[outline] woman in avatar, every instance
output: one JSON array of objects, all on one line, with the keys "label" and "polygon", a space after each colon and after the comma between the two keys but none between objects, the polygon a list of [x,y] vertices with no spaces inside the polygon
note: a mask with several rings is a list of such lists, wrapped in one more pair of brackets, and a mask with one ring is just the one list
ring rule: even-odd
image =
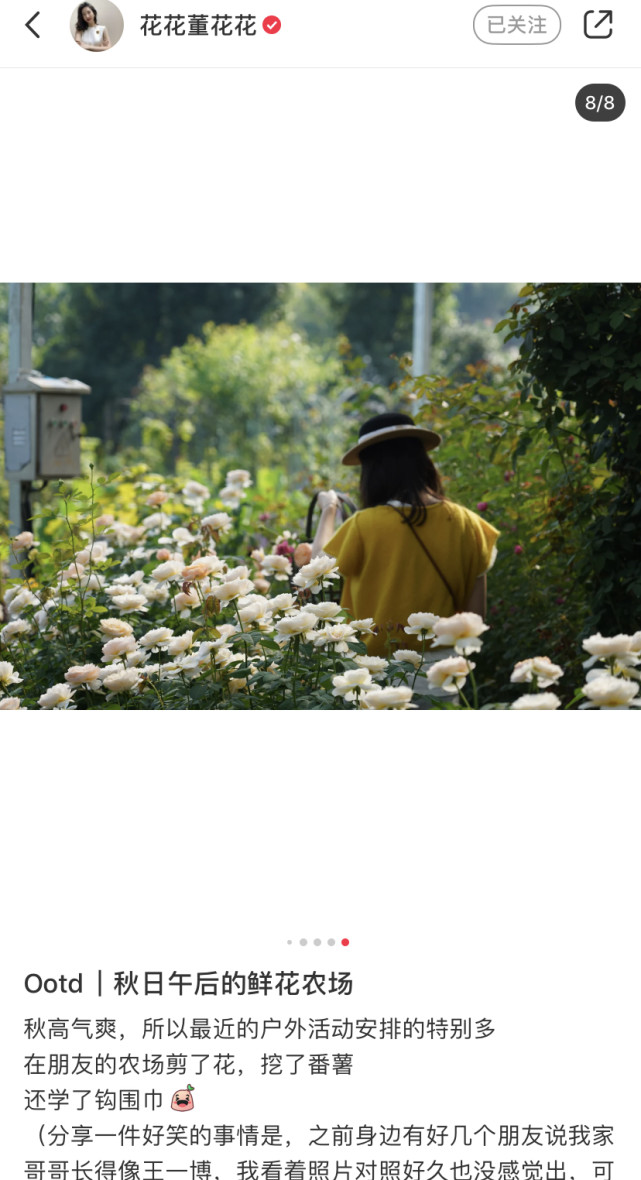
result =
[{"label": "woman in avatar", "polygon": [[112,47],[106,26],[98,23],[98,14],[96,8],[91,4],[80,4],[78,9],[75,40],[83,49],[95,52],[105,51]]}]

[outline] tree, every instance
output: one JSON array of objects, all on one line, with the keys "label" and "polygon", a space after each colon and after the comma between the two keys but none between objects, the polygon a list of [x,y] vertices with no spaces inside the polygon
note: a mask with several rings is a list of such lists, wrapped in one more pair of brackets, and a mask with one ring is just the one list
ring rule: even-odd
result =
[{"label": "tree", "polygon": [[276,465],[286,468],[294,480],[306,481],[310,474],[332,472],[344,441],[345,425],[342,408],[355,388],[348,366],[340,357],[336,340],[324,348],[310,344],[286,324],[209,325],[164,358],[159,366],[146,368],[133,411],[129,440],[137,452],[142,444],[144,458],[156,467],[175,467],[179,459],[196,466],[215,463],[226,467]]},{"label": "tree", "polygon": [[496,328],[508,327],[509,337],[521,337],[520,353],[513,366],[522,391],[521,396],[535,407],[541,423],[553,442],[566,429],[569,414],[576,415],[579,439],[592,466],[605,462],[607,475],[582,488],[571,508],[584,533],[585,543],[581,566],[589,587],[593,614],[591,624],[608,633],[638,628],[641,605],[641,284],[538,284],[525,287],[507,319]]},{"label": "tree", "polygon": [[273,284],[231,284],[209,283],[177,284],[76,284],[36,287],[36,340],[40,342],[38,364],[47,372],[81,378],[92,386],[92,395],[84,408],[88,430],[113,443],[118,439],[128,419],[134,392],[145,364],[155,364],[209,321],[232,323],[257,319],[275,300],[278,288]]}]

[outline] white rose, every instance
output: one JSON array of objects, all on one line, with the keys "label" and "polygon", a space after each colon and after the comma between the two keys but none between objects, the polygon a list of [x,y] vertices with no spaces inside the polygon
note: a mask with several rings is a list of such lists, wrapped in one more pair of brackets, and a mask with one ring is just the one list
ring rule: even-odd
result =
[{"label": "white rose", "polygon": [[590,668],[598,661],[618,662],[621,667],[632,667],[640,662],[639,657],[641,653],[638,633],[633,636],[620,634],[613,637],[603,637],[598,633],[583,641],[583,647],[592,657],[583,663],[584,668]]},{"label": "white rose", "polygon": [[14,711],[20,709],[21,705],[19,699],[16,697],[5,697],[0,700],[0,711]]},{"label": "white rose", "polygon": [[290,561],[285,555],[273,554],[264,555],[262,562],[264,572],[272,572],[275,576],[276,580],[286,581],[292,572],[292,566]]},{"label": "white rose", "polygon": [[293,579],[294,584],[304,590],[311,591],[320,588],[325,580],[332,579],[340,577],[336,559],[325,554],[321,554],[299,570]]},{"label": "white rose", "polygon": [[428,612],[414,612],[408,617],[407,624],[403,629],[407,634],[420,636],[424,639],[432,638],[434,634],[433,628],[435,623],[439,620],[439,616]]},{"label": "white rose", "polygon": [[225,512],[220,512],[202,518],[201,523],[202,527],[219,534],[222,536],[230,531],[233,526],[232,518]]},{"label": "white rose", "polygon": [[639,692],[639,684],[628,680],[623,680],[605,673],[587,681],[583,689],[583,694],[589,699],[587,704],[580,707],[616,708],[623,709],[641,704],[633,699]]},{"label": "white rose", "polygon": [[114,551],[113,547],[109,546],[106,541],[95,541],[84,549],[76,554],[76,560],[85,565],[94,564],[99,564],[105,561]]},{"label": "white rose", "polygon": [[112,605],[124,614],[129,613],[145,613],[148,609],[147,601],[144,594],[125,593],[112,598]]},{"label": "white rose", "polygon": [[171,516],[161,512],[150,514],[150,515],[143,519],[140,527],[145,532],[160,530],[165,530],[171,525]]},{"label": "white rose", "polygon": [[101,529],[105,529],[114,524],[114,515],[106,513],[101,515],[96,518],[95,523],[96,528]]},{"label": "white rose", "polygon": [[81,666],[73,666],[69,668],[65,674],[65,681],[70,685],[74,687],[82,685],[89,687],[97,687],[100,685],[101,671],[94,663]]},{"label": "white rose", "polygon": [[69,708],[74,695],[74,691],[67,683],[54,685],[39,697],[39,704],[40,708],[50,710],[54,709],[59,710]]},{"label": "white rose", "polygon": [[35,542],[33,533],[29,531],[24,531],[11,538],[11,546],[15,553],[33,548],[39,544],[39,542]]},{"label": "white rose", "polygon": [[52,637],[59,635],[58,630],[49,618],[49,612],[55,609],[56,605],[55,600],[48,600],[42,609],[36,612],[34,616],[34,621],[39,631]]},{"label": "white rose", "polygon": [[208,649],[219,646],[223,642],[227,641],[230,637],[238,632],[238,626],[231,624],[219,624],[216,629],[219,638],[215,642],[205,641],[200,645],[202,649],[207,648]]},{"label": "white rose", "polygon": [[115,659],[117,659],[126,653],[133,652],[136,648],[136,641],[133,635],[129,634],[124,636],[116,637],[106,642],[102,648],[103,655],[102,662],[108,663]]},{"label": "white rose", "polygon": [[141,682],[141,676],[136,668],[125,668],[112,672],[103,679],[103,685],[110,693],[115,694],[133,691]]},{"label": "white rose", "polygon": [[479,651],[482,645],[479,636],[489,629],[478,614],[471,612],[460,612],[448,618],[441,618],[435,623],[433,628],[436,638],[431,647],[445,646],[449,647],[453,646],[462,651]]},{"label": "white rose", "polygon": [[553,710],[559,708],[561,704],[560,698],[551,692],[545,692],[541,693],[532,693],[524,695],[516,699],[510,706],[511,709],[530,709]]},{"label": "white rose", "polygon": [[143,527],[135,527],[124,522],[112,521],[105,530],[109,533],[113,534],[117,545],[124,546],[134,544],[139,540],[143,533]]},{"label": "white rose", "polygon": [[414,650],[408,649],[399,649],[394,652],[392,658],[394,662],[407,662],[413,665],[415,669],[419,669],[422,664],[422,657],[420,653]]},{"label": "white rose", "polygon": [[[331,602],[314,603],[306,604],[305,610],[314,613],[318,619],[323,619],[323,620],[336,618],[341,613],[342,609],[339,604]],[[282,596],[285,597],[292,597],[290,596]]]},{"label": "white rose", "polygon": [[160,489],[152,492],[147,498],[145,502],[149,507],[158,507],[164,503],[169,499],[169,493]]},{"label": "white rose", "polygon": [[168,601],[170,594],[169,588],[166,582],[161,583],[149,584],[142,583],[140,587],[140,591],[145,597],[148,602],[164,604]]},{"label": "white rose", "polygon": [[76,562],[71,563],[67,569],[61,571],[59,576],[61,581],[76,580],[80,580],[83,576],[85,572],[85,566],[80,562],[76,561]]},{"label": "white rose", "polygon": [[200,601],[196,589],[190,589],[189,593],[179,592],[173,600],[174,609],[184,617],[188,615],[189,611],[200,605]]},{"label": "white rose", "polygon": [[366,618],[364,619],[355,619],[351,620],[351,625],[354,630],[355,631],[360,634],[374,634],[373,628],[374,626],[374,618]]},{"label": "white rose", "polygon": [[17,619],[6,624],[0,632],[0,642],[4,644],[8,644],[21,635],[25,635],[31,632],[31,625],[27,620]]},{"label": "white rose", "polygon": [[356,699],[359,692],[366,691],[372,686],[372,681],[370,673],[365,667],[349,670],[342,675],[337,675],[332,678],[333,688],[332,695],[341,697],[349,701]]},{"label": "white rose", "polygon": [[11,601],[8,603],[10,616],[14,618],[18,617],[27,607],[40,605],[39,600],[31,591],[26,588],[22,588],[16,594],[11,597]]},{"label": "white rose", "polygon": [[382,657],[362,655],[353,655],[354,662],[361,667],[366,668],[374,675],[381,674],[385,672],[390,662]]},{"label": "white rose", "polygon": [[162,563],[151,571],[151,576],[155,581],[160,582],[171,580],[176,580],[181,576],[183,568],[183,561],[170,560]]},{"label": "white rose", "polygon": [[144,648],[153,649],[166,647],[173,637],[173,631],[165,627],[152,629],[143,635],[139,640],[139,645]]},{"label": "white rose", "polygon": [[269,608],[273,614],[293,609],[296,604],[296,599],[292,594],[284,593],[268,599]]},{"label": "white rose", "polygon": [[232,507],[238,507],[245,495],[244,491],[239,486],[233,485],[224,487],[219,493],[219,499],[224,503]]},{"label": "white rose", "polygon": [[250,473],[243,469],[235,469],[235,470],[228,472],[226,478],[226,483],[233,485],[240,485],[243,487],[251,486],[251,482]]},{"label": "white rose", "polygon": [[212,593],[220,602],[230,601],[237,597],[245,595],[253,589],[253,582],[246,578],[238,578],[225,582],[221,585],[212,588]]},{"label": "white rose", "polygon": [[180,674],[182,670],[181,662],[173,662],[162,663],[149,663],[140,669],[141,678],[159,677],[161,679],[169,679],[174,678]]},{"label": "white rose", "polygon": [[412,690],[406,686],[389,686],[370,690],[361,695],[359,704],[361,708],[372,710],[403,709],[416,708],[416,705],[411,704]]},{"label": "white rose", "polygon": [[170,656],[176,656],[186,651],[192,646],[194,633],[191,629],[180,636],[174,636],[167,645],[167,651]]},{"label": "white rose", "polygon": [[[268,622],[271,618],[266,606],[266,599],[259,601],[249,602],[241,606],[239,601],[239,618],[243,624],[248,624],[257,621],[264,622]],[[255,597],[260,598],[260,596]]]},{"label": "white rose", "polygon": [[187,482],[182,492],[183,496],[191,498],[202,499],[209,498],[210,492],[208,488],[194,480],[192,480]]},{"label": "white rose", "polygon": [[206,666],[205,661],[199,660],[197,654],[192,654],[180,657],[178,662],[181,674],[189,680],[195,679],[201,675]]},{"label": "white rose", "polygon": [[105,577],[92,572],[91,574],[85,575],[80,581],[80,587],[86,590],[100,591],[104,589],[105,583]]},{"label": "white rose", "polygon": [[355,638],[355,632],[352,626],[346,623],[338,623],[336,624],[326,625],[323,629],[314,636],[314,642],[316,646],[321,646],[334,645],[336,652],[343,653],[349,652],[347,640]]},{"label": "white rose", "polygon": [[589,654],[601,659],[605,658],[625,656],[631,649],[632,637],[622,634],[612,637],[603,637],[599,632],[583,641],[583,647]]},{"label": "white rose", "polygon": [[[137,648],[124,654],[123,662],[126,667],[136,667],[145,664],[149,658],[149,651],[141,648]],[[102,675],[107,675],[115,669],[110,666],[102,670]]]},{"label": "white rose", "polygon": [[241,565],[229,569],[225,569],[221,576],[221,581],[226,582],[233,581],[239,579],[245,580],[249,578],[249,568],[245,565]]},{"label": "white rose", "polygon": [[512,683],[531,683],[535,678],[538,686],[545,688],[557,682],[564,674],[561,667],[552,663],[548,657],[536,657],[517,662],[511,675],[510,679]]},{"label": "white rose", "polygon": [[133,634],[133,629],[131,625],[122,619],[109,618],[101,620],[100,625],[101,631],[110,638],[118,638]]},{"label": "white rose", "polygon": [[114,578],[113,581],[114,586],[118,586],[124,588],[134,586],[138,586],[144,580],[144,570],[137,570],[130,574],[122,574]]},{"label": "white rose", "polygon": [[244,661],[244,655],[241,653],[235,653],[227,647],[223,646],[216,650],[214,656],[214,663],[221,667],[226,667],[233,663],[239,663]]},{"label": "white rose", "polygon": [[4,661],[0,661],[0,685],[6,688],[11,684],[21,683],[22,679],[14,669],[13,665],[9,662]]},{"label": "white rose", "polygon": [[294,614],[286,616],[276,622],[275,629],[279,635],[284,638],[299,635],[312,629],[317,625],[318,621],[317,617],[312,613],[307,611],[300,611]]},{"label": "white rose", "polygon": [[433,686],[450,693],[455,693],[464,686],[467,676],[475,668],[475,664],[461,656],[456,656],[441,660],[428,667],[426,674],[428,682]]},{"label": "white rose", "polygon": [[203,579],[212,573],[217,573],[224,568],[224,563],[215,555],[207,555],[196,559],[189,565],[184,567],[182,571],[182,581],[198,581]]}]

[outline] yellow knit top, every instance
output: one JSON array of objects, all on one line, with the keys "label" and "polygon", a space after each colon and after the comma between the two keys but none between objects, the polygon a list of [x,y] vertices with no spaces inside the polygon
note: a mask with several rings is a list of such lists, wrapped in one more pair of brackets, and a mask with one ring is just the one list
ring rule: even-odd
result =
[{"label": "yellow knit top", "polygon": [[[388,639],[392,639],[393,647],[420,648],[419,638],[405,634],[403,629],[411,612],[427,612],[447,616],[463,609],[472,591],[476,578],[488,570],[492,563],[498,531],[477,514],[448,500],[427,506],[425,523],[413,526],[449,583],[452,594],[408,525],[404,524],[398,510],[389,504],[358,511],[340,527],[325,547],[325,552],[337,559],[344,582],[341,604],[356,618],[374,617],[378,634],[366,636],[368,655],[386,655],[389,651]],[[409,507],[402,507],[403,515],[409,515]]]}]

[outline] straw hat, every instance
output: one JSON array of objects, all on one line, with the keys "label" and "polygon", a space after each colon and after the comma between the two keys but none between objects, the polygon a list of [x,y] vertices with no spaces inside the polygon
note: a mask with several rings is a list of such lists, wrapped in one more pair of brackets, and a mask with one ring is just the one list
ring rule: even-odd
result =
[{"label": "straw hat", "polygon": [[377,415],[366,421],[360,428],[358,443],[343,456],[342,464],[352,466],[358,465],[361,461],[359,457],[362,450],[378,443],[395,439],[412,438],[419,438],[427,451],[435,449],[441,442],[441,436],[435,432],[415,425],[410,416],[404,414],[387,412]]}]

